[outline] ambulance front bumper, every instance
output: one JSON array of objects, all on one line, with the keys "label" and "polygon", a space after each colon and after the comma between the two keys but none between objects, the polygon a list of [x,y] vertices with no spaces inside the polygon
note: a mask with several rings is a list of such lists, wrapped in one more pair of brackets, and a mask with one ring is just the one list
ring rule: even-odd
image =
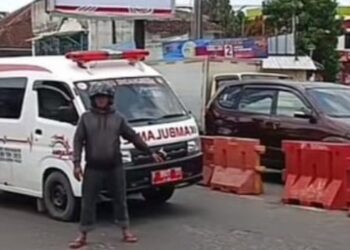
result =
[{"label": "ambulance front bumper", "polygon": [[178,188],[189,186],[198,183],[202,178],[202,153],[197,154],[188,156],[178,159],[171,160],[161,164],[151,164],[135,166],[126,167],[127,189],[128,193],[137,193],[151,188],[155,186],[154,181],[152,178],[153,174],[158,171],[172,169],[176,168],[177,169],[182,168],[182,179],[173,182],[169,182],[156,186],[169,185],[173,185]]}]

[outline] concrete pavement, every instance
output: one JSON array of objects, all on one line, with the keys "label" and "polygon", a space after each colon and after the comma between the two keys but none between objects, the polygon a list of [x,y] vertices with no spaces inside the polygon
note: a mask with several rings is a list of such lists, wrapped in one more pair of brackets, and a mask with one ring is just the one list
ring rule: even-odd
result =
[{"label": "concrete pavement", "polygon": [[[108,222],[111,217],[111,209],[108,205],[100,206],[99,211],[99,226],[97,231],[92,234],[90,239],[92,243],[87,249],[176,250],[180,249],[189,250],[349,250],[350,242],[350,219],[342,212],[325,212],[304,210],[299,208],[284,206],[279,203],[279,196],[282,189],[280,185],[268,184],[267,189],[268,194],[262,197],[247,198],[211,191],[201,187],[195,187],[179,190],[169,204],[161,207],[153,207],[149,206],[139,199],[130,200],[130,208],[133,226],[141,241],[135,245],[126,245],[120,242],[119,230]],[[5,195],[0,195],[0,250],[57,250],[68,249],[67,244],[76,234],[77,225],[73,224],[54,221],[41,214],[36,213],[34,201],[19,196]]]}]

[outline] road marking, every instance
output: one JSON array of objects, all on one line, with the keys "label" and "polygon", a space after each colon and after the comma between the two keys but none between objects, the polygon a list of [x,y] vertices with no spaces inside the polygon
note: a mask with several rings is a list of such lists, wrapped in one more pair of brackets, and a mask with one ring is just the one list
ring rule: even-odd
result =
[{"label": "road marking", "polygon": [[264,197],[259,196],[247,195],[236,195],[240,198],[252,200],[264,201],[265,200]]},{"label": "road marking", "polygon": [[310,211],[315,212],[319,212],[323,213],[330,212],[330,210],[328,210],[320,208],[314,207],[310,207],[298,205],[293,205],[287,204],[284,206],[288,207],[295,208],[297,209]]}]

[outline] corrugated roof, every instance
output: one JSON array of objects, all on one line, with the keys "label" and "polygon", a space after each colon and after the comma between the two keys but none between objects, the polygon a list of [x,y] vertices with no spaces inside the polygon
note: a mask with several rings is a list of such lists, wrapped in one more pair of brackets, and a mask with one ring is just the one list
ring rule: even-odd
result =
[{"label": "corrugated roof", "polygon": [[31,43],[26,40],[33,37],[32,30],[31,13],[31,9],[30,5],[27,5],[22,8],[10,14],[0,21],[0,47],[22,48],[26,48],[31,49]]},{"label": "corrugated roof", "polygon": [[275,69],[296,70],[316,70],[317,68],[315,64],[311,58],[307,56],[299,56],[297,61],[294,56],[269,56],[268,58],[264,59],[263,58],[263,62],[262,67],[265,69]]}]

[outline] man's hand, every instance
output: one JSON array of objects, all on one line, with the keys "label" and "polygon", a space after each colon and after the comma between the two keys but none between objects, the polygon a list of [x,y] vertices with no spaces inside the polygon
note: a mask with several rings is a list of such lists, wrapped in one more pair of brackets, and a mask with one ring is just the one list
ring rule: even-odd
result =
[{"label": "man's hand", "polygon": [[83,171],[81,166],[79,164],[78,166],[74,166],[74,176],[76,180],[80,182],[83,178]]},{"label": "man's hand", "polygon": [[153,153],[152,156],[155,162],[158,163],[163,163],[164,162],[164,158],[158,153]]}]

